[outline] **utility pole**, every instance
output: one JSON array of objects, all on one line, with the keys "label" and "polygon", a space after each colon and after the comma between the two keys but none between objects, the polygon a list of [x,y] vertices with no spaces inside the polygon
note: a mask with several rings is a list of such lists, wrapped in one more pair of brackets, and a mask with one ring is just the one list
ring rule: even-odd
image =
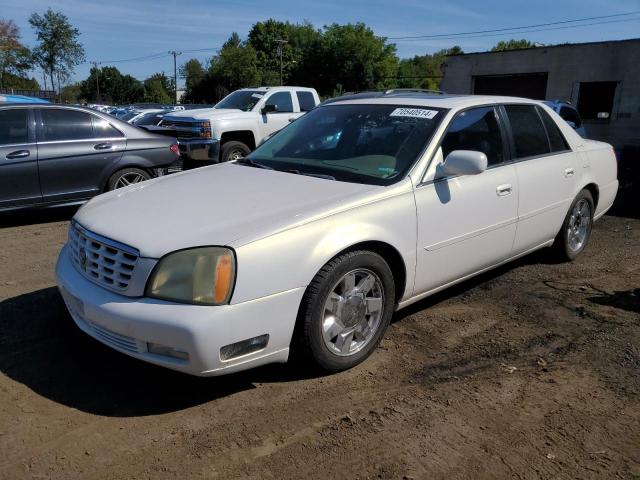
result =
[{"label": "utility pole", "polygon": [[283,84],[283,48],[284,44],[288,43],[288,41],[283,39],[276,39],[275,42],[279,44],[280,67],[280,86],[284,85]]},{"label": "utility pole", "polygon": [[91,62],[94,67],[96,71],[96,101],[98,102],[100,101],[99,86],[99,80],[98,76],[99,76],[98,66],[98,62],[94,61],[92,62]]},{"label": "utility pole", "polygon": [[172,55],[173,55],[174,73],[174,103],[177,104],[178,102],[177,93],[178,89],[177,84],[177,62],[176,58],[177,56],[182,54],[182,52],[178,52],[174,50],[167,52]]}]

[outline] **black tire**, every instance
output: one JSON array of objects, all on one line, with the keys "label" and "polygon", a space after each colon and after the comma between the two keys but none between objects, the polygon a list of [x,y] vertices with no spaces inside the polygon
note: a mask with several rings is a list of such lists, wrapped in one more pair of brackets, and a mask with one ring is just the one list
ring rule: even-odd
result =
[{"label": "black tire", "polygon": [[114,173],[109,179],[107,185],[107,190],[109,191],[126,186],[125,182],[129,181],[131,184],[149,180],[151,177],[150,173],[144,170],[136,168],[125,168]]},{"label": "black tire", "polygon": [[[584,188],[575,198],[570,207],[563,222],[562,227],[555,240],[553,247],[558,258],[563,261],[573,261],[585,248],[590,237],[593,223],[594,205],[592,194]],[[584,218],[588,218],[588,223],[584,229],[584,238],[578,245],[575,240],[572,242],[571,230],[575,231],[576,221],[575,210],[578,205],[588,208],[588,215]],[[578,223],[582,226],[584,221],[581,217]]]},{"label": "black tire", "polygon": [[241,142],[237,141],[228,141],[222,145],[221,154],[221,162],[227,162],[236,159],[240,157],[244,157],[250,153],[251,149],[245,144]]},{"label": "black tire", "polygon": [[[349,369],[365,360],[377,346],[385,333],[395,309],[395,286],[392,272],[385,260],[377,253],[363,250],[348,252],[335,258],[325,265],[316,275],[308,287],[302,301],[298,322],[296,345],[305,357],[323,370],[333,372]],[[381,288],[383,301],[377,326],[371,333],[371,337],[359,350],[345,356],[341,356],[330,349],[323,336],[323,323],[325,319],[325,304],[339,281],[354,271],[366,271],[374,273],[377,281],[376,288]]]}]

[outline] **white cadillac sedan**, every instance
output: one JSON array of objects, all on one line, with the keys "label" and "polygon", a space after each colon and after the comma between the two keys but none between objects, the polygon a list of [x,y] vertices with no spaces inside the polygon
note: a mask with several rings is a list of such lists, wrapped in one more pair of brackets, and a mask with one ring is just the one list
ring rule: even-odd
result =
[{"label": "white cadillac sedan", "polygon": [[118,351],[155,364],[196,375],[219,375],[273,362],[285,362],[295,349],[326,371],[350,368],[367,358],[379,343],[395,311],[453,284],[541,248],[553,245],[559,255],[571,261],[586,248],[593,222],[611,207],[618,187],[615,155],[610,145],[583,139],[544,103],[518,98],[441,95],[399,90],[346,96],[323,104],[276,134],[244,159],[160,178],[101,195],[88,202],[74,217],[56,268],[58,285],[72,318],[83,331]]}]

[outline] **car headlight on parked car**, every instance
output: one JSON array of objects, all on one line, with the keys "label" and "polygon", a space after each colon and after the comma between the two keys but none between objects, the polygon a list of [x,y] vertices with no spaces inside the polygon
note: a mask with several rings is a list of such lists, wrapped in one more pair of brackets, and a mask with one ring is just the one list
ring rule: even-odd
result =
[{"label": "car headlight on parked car", "polygon": [[222,247],[199,247],[171,253],[161,259],[155,268],[147,285],[146,295],[150,297],[177,302],[205,305],[220,305],[229,303],[235,280],[236,266],[234,253],[231,249]]}]

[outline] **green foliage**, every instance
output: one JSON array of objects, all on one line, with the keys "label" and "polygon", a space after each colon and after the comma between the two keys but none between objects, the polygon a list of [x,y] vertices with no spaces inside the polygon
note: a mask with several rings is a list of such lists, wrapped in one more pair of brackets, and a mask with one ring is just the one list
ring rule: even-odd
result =
[{"label": "green foliage", "polygon": [[23,77],[31,67],[32,63],[31,51],[20,42],[20,36],[19,29],[12,20],[7,21],[0,19],[0,88],[22,88],[15,84],[20,82],[29,80]]},{"label": "green foliage", "polygon": [[247,42],[242,42],[238,34],[234,32],[229,39],[223,46],[218,55],[213,61],[210,71],[212,77],[216,80],[228,90],[231,91],[241,88],[258,85],[261,81],[258,65],[257,51]]},{"label": "green foliage", "polygon": [[40,86],[38,82],[35,78],[28,78],[23,76],[15,75],[8,73],[4,73],[3,88],[10,88],[22,90],[40,90]]},{"label": "green foliage", "polygon": [[519,39],[521,40],[514,39],[510,39],[512,40],[498,42],[491,50],[492,52],[518,49],[529,48],[535,47],[534,43],[531,42],[525,39]]},{"label": "green foliage", "polygon": [[[143,101],[145,93],[144,85],[140,81],[129,75],[122,75],[120,71],[115,67],[105,67],[101,68],[92,68],[89,77],[80,83],[80,97],[87,101],[103,101],[114,104],[122,104],[135,103]],[[100,96],[98,99],[96,88],[96,76],[99,83]]]},{"label": "green foliage", "polygon": [[62,87],[60,94],[60,101],[63,103],[79,103],[83,100],[81,97],[81,87],[80,83],[72,83],[72,84]]},{"label": "green foliage", "polygon": [[401,88],[420,88],[438,90],[443,73],[442,69],[446,56],[464,53],[459,46],[455,46],[449,49],[443,49],[431,54],[416,56],[410,59],[403,59],[399,62],[396,87]]},{"label": "green foliage", "polygon": [[173,95],[174,89],[173,79],[169,79],[164,73],[156,73],[144,81],[144,94],[143,101],[151,103],[163,103],[165,104],[174,103]]},{"label": "green foliage", "polygon": [[38,43],[33,52],[34,61],[49,75],[51,89],[55,88],[55,79],[59,82],[68,79],[74,71],[74,67],[83,62],[85,57],[83,46],[77,41],[80,34],[78,29],[73,27],[66,16],[49,8],[43,16],[33,12],[28,21],[34,29]]}]

